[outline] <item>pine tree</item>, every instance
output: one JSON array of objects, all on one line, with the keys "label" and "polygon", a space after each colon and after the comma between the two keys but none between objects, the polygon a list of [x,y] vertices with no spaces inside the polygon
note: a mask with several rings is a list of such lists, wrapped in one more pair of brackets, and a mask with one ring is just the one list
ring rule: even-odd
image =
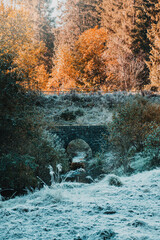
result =
[{"label": "pine tree", "polygon": [[[134,0],[135,16],[134,27],[132,31],[132,45],[131,49],[135,55],[136,56],[140,54],[143,56],[144,62],[148,61],[151,49],[151,40],[148,36],[147,32],[149,32],[151,28],[152,23],[156,23],[156,16],[158,11],[155,7],[158,1],[159,0],[136,0],[135,2]],[[143,88],[143,86],[148,84],[150,83],[149,76],[149,69],[147,65],[145,63],[144,70],[145,75],[144,73],[142,80],[141,78],[141,83],[140,87]]]},{"label": "pine tree", "polygon": [[84,1],[80,0],[67,0],[65,4],[60,4],[62,5],[58,7],[61,8],[62,14],[61,14],[59,23],[60,27],[56,30],[57,34],[56,39],[57,37],[57,45],[58,45],[60,41],[62,45],[66,44],[72,48],[74,45],[75,41],[77,41],[79,36],[85,31],[96,26],[100,26],[100,13],[97,7],[99,3],[102,0],[88,0]]},{"label": "pine tree", "polygon": [[134,7],[134,3],[132,0],[128,0],[124,2],[123,0],[104,0],[101,6],[102,10],[102,24],[106,29],[108,33],[107,49],[103,55],[107,62],[107,66],[106,70],[109,77],[107,79],[107,86],[108,90],[129,90],[138,88],[141,84],[143,76],[145,75],[144,68],[144,62],[141,54],[135,56],[131,48],[132,44],[132,38],[131,34],[134,27],[135,17]]},{"label": "pine tree", "polygon": [[30,14],[30,18],[31,18],[34,24],[34,26],[35,36],[36,40],[41,41],[45,44],[46,50],[45,54],[42,57],[47,70],[50,74],[52,67],[52,60],[54,53],[54,44],[55,38],[53,29],[55,28],[55,20],[52,16],[53,9],[51,6],[52,1],[50,0],[22,0],[25,7]]},{"label": "pine tree", "polygon": [[148,66],[150,71],[150,76],[151,86],[150,84],[151,90],[160,90],[160,1],[158,1],[158,2],[154,7],[154,12],[156,13],[154,16],[151,29],[149,30],[148,31],[148,37],[151,43],[150,46],[151,47],[150,58],[148,62],[147,63]]},{"label": "pine tree", "polygon": [[132,47],[134,54],[144,53],[145,57],[146,61],[147,60],[150,52],[150,41],[147,35],[147,31],[151,28],[151,24],[155,17],[156,12],[155,9],[155,5],[157,2],[157,0],[134,0],[134,9],[135,15],[134,24],[134,28],[132,31],[132,36],[133,40],[132,43]]}]

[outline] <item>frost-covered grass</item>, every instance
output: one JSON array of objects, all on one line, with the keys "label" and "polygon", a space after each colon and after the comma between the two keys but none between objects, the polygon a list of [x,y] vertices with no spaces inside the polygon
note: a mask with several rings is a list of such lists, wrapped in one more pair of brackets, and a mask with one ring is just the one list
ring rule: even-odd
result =
[{"label": "frost-covered grass", "polygon": [[[101,93],[87,94],[82,94],[74,93],[70,94],[54,95],[48,95],[43,96],[40,100],[40,104],[37,105],[43,106],[44,115],[48,122],[56,124],[73,125],[71,124],[84,125],[102,125],[107,123],[112,120],[112,114],[113,110],[118,104],[123,103],[129,98],[133,98],[134,96],[125,92],[121,93],[117,92],[118,93],[99,94]],[[64,117],[64,113],[66,114],[68,111],[68,121]]]},{"label": "frost-covered grass", "polygon": [[[0,197],[0,240],[16,240],[20,239],[25,240],[104,240],[108,239],[119,240],[159,240],[160,232],[160,196],[159,192],[160,186],[160,169],[138,173],[138,171],[143,171],[148,168],[150,161],[149,157],[142,158],[141,153],[137,153],[133,158],[131,166],[136,174],[129,177],[122,176],[124,172],[121,168],[115,170],[116,160],[116,156],[112,151],[96,156],[88,162],[88,166],[89,170],[98,166],[103,169],[103,173],[112,173],[100,181],[96,180],[92,184],[74,183],[69,183],[65,182],[58,184],[52,184],[50,188],[46,185],[41,189],[27,195],[4,201]],[[115,93],[111,94],[95,94],[91,95],[79,94],[45,96],[37,99],[37,105],[44,114],[44,121],[49,128],[57,124],[71,125],[73,124],[84,125],[102,125],[112,121],[112,115],[114,110],[119,104],[123,104],[130,99],[134,99],[135,95],[124,93]],[[42,135],[47,141],[52,143],[51,147],[61,153],[58,155],[61,160],[64,152],[58,138],[45,131]],[[113,175],[114,174],[119,174],[120,178]],[[53,172],[51,167],[50,173]]]},{"label": "frost-covered grass", "polygon": [[74,183],[65,183],[57,184],[51,188],[45,187],[39,191],[24,196],[11,199],[0,204],[0,240],[16,240],[20,239],[27,240],[76,240],[80,239],[85,240],[102,240],[106,239],[123,240],[159,240],[160,232],[160,196],[159,192],[160,186],[160,169],[156,169],[148,172],[139,173],[133,176],[120,178],[122,185],[118,187],[109,185],[109,175],[99,182],[90,184]]},{"label": "frost-covered grass", "polygon": [[[131,100],[135,98],[136,94],[125,92],[116,92],[112,93],[108,93],[104,94],[98,93],[91,93],[87,94],[83,93],[72,93],[57,95],[43,95],[39,100],[37,105],[42,107],[43,111],[44,111],[44,115],[48,122],[56,124],[69,125],[75,124],[80,125],[101,125],[106,124],[112,120],[113,110],[120,104],[125,104],[126,101]],[[149,101],[160,103],[160,97],[152,97]],[[69,119],[67,120],[63,117],[67,110],[69,114]]]}]

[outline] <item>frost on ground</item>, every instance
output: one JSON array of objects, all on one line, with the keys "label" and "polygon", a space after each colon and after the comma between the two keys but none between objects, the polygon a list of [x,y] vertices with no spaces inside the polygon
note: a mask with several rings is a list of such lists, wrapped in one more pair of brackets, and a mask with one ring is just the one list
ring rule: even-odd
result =
[{"label": "frost on ground", "polygon": [[[48,123],[56,125],[73,125],[71,124],[80,125],[103,125],[109,123],[112,119],[113,112],[116,107],[120,104],[124,104],[127,100],[132,100],[135,98],[135,94],[126,92],[119,92],[100,94],[102,93],[87,93],[89,94],[82,93],[78,93],[74,92],[72,93],[57,95],[42,95],[38,101],[37,99],[37,105],[43,113]],[[160,98],[157,94],[157,97],[150,99],[150,101],[160,103]]]},{"label": "frost on ground", "polygon": [[55,125],[70,125],[74,124],[79,125],[103,125],[112,120],[112,109],[116,104],[121,102],[125,102],[127,97],[126,94],[107,94],[103,95],[95,93],[91,95],[74,93],[72,94],[64,94],[57,96],[58,95],[43,96],[38,104],[43,110],[45,117],[48,123],[54,122]]},{"label": "frost on ground", "polygon": [[160,197],[159,193],[160,187],[160,169],[156,169],[148,172],[139,173],[129,177],[121,177],[120,179],[123,184],[120,187],[108,184],[109,175],[99,182],[90,184],[74,183],[67,183],[55,184],[52,188],[45,187],[39,191],[21,197],[17,197],[0,203],[0,239],[3,240],[7,239],[14,240],[22,239],[27,240],[99,240],[111,239],[120,240],[160,240]]}]

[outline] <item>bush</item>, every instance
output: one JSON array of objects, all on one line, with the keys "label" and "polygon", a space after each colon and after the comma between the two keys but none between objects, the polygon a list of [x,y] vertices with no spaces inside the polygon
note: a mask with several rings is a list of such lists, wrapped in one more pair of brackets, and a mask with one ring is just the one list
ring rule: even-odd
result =
[{"label": "bush", "polygon": [[67,108],[67,110],[61,113],[60,117],[66,121],[75,120],[76,118],[75,112],[71,111],[70,112]]},{"label": "bush", "polygon": [[117,176],[113,175],[111,175],[110,177],[109,175],[108,181],[109,185],[114,186],[115,186],[119,187],[123,185],[121,181]]},{"label": "bush", "polygon": [[42,115],[37,112],[32,104],[32,110],[26,109],[26,112],[23,112],[14,118],[14,127],[10,124],[6,125],[4,133],[2,138],[2,142],[0,152],[0,176],[1,174],[0,182],[0,186],[2,189],[11,188],[19,192],[26,188],[31,188],[40,187],[42,184],[38,182],[37,176],[41,179],[48,184],[50,183],[50,178],[48,166],[51,165],[56,171],[56,165],[61,162],[64,172],[68,170],[68,162],[67,156],[61,142],[60,141],[57,136],[51,134],[47,131],[43,130],[45,125],[42,119]]},{"label": "bush", "polygon": [[32,154],[36,159],[36,163],[38,166],[36,173],[38,177],[39,177],[45,182],[48,184],[50,183],[50,176],[48,167],[50,164],[53,168],[54,172],[56,172],[57,164],[61,164],[62,166],[62,172],[64,173],[68,171],[69,169],[69,160],[60,140],[57,135],[54,135],[49,132],[45,130],[40,133],[40,138],[38,138],[34,140],[36,141],[32,142],[31,150]]},{"label": "bush", "polygon": [[31,156],[27,155],[22,156],[15,153],[11,153],[9,154],[3,154],[0,158],[0,173],[1,179],[0,183],[2,188],[10,189],[10,188],[15,190],[16,191],[20,191],[23,189],[33,187],[35,188],[37,185],[37,180],[35,174],[34,176],[34,172],[37,166],[35,163],[35,159]]},{"label": "bush", "polygon": [[[118,154],[119,163],[123,165],[126,170],[128,167],[129,161],[131,156],[136,152],[143,151],[147,143],[146,142],[150,135],[152,135],[155,129],[159,126],[160,120],[160,105],[152,103],[148,101],[144,97],[136,96],[134,100],[128,102],[124,105],[120,105],[116,110],[113,116],[113,120],[109,127],[110,136],[109,139],[115,148],[115,149]],[[150,137],[151,142],[154,139]],[[148,145],[149,147],[149,142]]]},{"label": "bush", "polygon": [[150,133],[146,136],[146,139],[144,143],[145,144],[144,149],[144,155],[148,156],[149,157],[151,162],[151,166],[160,166],[160,126],[157,125],[159,124],[152,126]]}]

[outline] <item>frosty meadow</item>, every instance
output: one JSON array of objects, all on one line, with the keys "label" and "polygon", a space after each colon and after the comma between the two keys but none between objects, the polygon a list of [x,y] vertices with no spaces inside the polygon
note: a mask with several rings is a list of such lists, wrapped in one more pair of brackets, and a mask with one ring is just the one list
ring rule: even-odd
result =
[{"label": "frosty meadow", "polygon": [[107,240],[160,240],[160,235],[160,93],[160,0],[23,0],[0,0],[0,240]]}]

